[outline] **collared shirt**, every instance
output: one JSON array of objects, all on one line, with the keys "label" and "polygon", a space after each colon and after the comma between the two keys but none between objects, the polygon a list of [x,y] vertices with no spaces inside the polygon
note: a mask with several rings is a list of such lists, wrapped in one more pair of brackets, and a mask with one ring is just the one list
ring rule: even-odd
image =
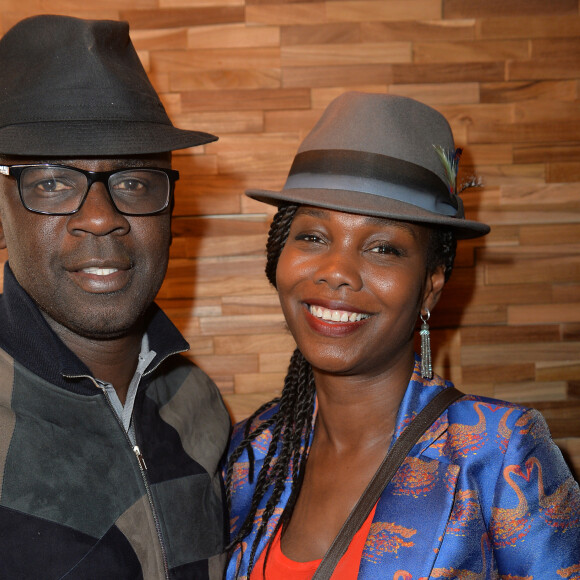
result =
[{"label": "collared shirt", "polygon": [[142,376],[155,357],[157,352],[149,349],[149,342],[147,332],[142,337],[141,348],[138,360],[138,364],[128,389],[125,404],[122,404],[114,387],[111,383],[99,379],[95,379],[105,390],[106,394],[119,418],[133,445],[136,445],[135,430],[132,420],[133,410],[135,399]]}]

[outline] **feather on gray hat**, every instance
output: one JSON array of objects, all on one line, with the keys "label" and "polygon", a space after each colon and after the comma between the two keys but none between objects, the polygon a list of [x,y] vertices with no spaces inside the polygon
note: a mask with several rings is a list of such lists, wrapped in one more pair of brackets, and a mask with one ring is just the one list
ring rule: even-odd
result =
[{"label": "feather on gray hat", "polygon": [[22,20],[7,32],[0,41],[0,153],[9,155],[83,157],[158,153],[195,146],[217,140],[216,136],[203,132],[179,129],[173,126],[155,90],[151,84],[129,37],[128,23],[105,20],[84,20],[65,16],[41,15]]},{"label": "feather on gray hat", "polygon": [[460,151],[455,149],[452,132],[445,118],[431,107],[412,99],[393,95],[347,92],[331,102],[316,125],[300,145],[282,191],[249,190],[245,193],[253,199],[279,206],[288,203],[321,207],[347,212],[448,227],[454,230],[458,238],[474,238],[487,234],[490,228],[485,224],[465,219],[462,201],[457,194],[455,179]]}]

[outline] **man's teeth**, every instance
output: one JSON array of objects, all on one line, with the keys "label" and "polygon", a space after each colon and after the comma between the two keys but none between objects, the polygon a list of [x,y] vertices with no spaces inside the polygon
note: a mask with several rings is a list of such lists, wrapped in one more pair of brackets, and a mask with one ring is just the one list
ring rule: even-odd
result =
[{"label": "man's teeth", "polygon": [[116,268],[106,268],[91,267],[83,269],[83,272],[90,274],[101,276],[106,276],[114,273],[118,271]]},{"label": "man's teeth", "polygon": [[367,314],[352,312],[337,310],[332,310],[316,306],[309,305],[309,309],[310,313],[315,316],[324,320],[336,322],[356,322],[369,317],[369,315]]}]

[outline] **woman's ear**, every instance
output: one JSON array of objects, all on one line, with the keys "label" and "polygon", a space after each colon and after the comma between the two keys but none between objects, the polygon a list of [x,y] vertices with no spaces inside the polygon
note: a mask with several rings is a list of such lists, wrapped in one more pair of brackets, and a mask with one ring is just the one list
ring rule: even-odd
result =
[{"label": "woman's ear", "polygon": [[443,265],[439,265],[434,271],[427,275],[425,290],[423,297],[422,310],[428,309],[431,313],[438,302],[445,283],[445,269]]}]

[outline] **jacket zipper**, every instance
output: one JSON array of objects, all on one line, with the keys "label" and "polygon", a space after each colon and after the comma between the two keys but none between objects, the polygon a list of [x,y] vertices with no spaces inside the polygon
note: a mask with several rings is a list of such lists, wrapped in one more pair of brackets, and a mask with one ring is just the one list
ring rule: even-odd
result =
[{"label": "jacket zipper", "polygon": [[[167,558],[167,550],[163,539],[159,517],[157,510],[155,506],[147,474],[147,469],[145,461],[138,445],[134,445],[128,435],[121,420],[115,410],[105,389],[90,375],[62,375],[70,379],[88,378],[102,393],[110,410],[120,427],[129,445],[135,454],[145,488],[148,501],[152,514],[160,546],[161,553],[164,571],[165,580],[170,580],[168,563]],[[188,349],[180,349],[171,352],[162,357],[155,366],[144,372],[142,376],[146,376],[152,373],[169,357],[184,352]]]},{"label": "jacket zipper", "polygon": [[122,430],[129,445],[132,449],[135,455],[146,491],[148,501],[152,514],[160,546],[164,571],[165,580],[170,580],[166,546],[163,539],[159,518],[156,507],[155,507],[147,474],[147,468],[145,462],[138,445],[132,443],[106,392],[106,390],[95,381],[92,382],[100,389],[112,413]]}]

